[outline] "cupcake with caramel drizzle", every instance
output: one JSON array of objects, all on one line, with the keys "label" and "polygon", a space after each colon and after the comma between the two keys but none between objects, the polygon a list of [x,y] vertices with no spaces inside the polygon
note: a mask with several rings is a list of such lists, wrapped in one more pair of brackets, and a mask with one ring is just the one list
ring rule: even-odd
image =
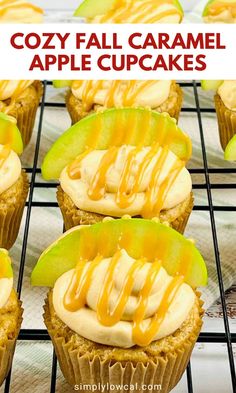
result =
[{"label": "cupcake with caramel drizzle", "polygon": [[[143,107],[151,109],[161,113],[165,112],[178,121],[182,103],[183,92],[180,86],[173,81],[162,81],[158,80],[144,81],[139,81],[135,80],[129,81],[123,81],[119,80],[111,81],[102,81],[71,81],[69,90],[66,96],[66,105],[73,124],[89,114],[112,107],[118,108],[125,107]],[[63,85],[63,81],[54,81],[54,86],[59,87]]]},{"label": "cupcake with caramel drizzle", "polygon": [[153,23],[151,24],[160,23],[181,23],[183,16],[183,10],[178,0],[102,0],[98,2],[95,0],[84,0],[77,9],[74,14],[74,16],[84,17],[89,23]]},{"label": "cupcake with caramel drizzle", "polygon": [[[63,374],[72,386],[82,382],[88,384],[95,380],[99,382],[105,380],[109,384],[114,380],[123,387],[124,379],[128,385],[137,382],[139,388],[143,384],[161,384],[163,393],[167,393],[177,384],[187,365],[192,349],[200,331],[202,314],[201,303],[195,287],[206,285],[207,277],[206,266],[200,254],[192,243],[172,229],[150,220],[132,219],[107,221],[87,227],[77,227],[66,233],[42,254],[32,274],[32,285],[53,286],[46,302],[44,319],[55,348]],[[86,375],[80,373],[80,369],[86,369]]]},{"label": "cupcake with caramel drizzle", "polygon": [[206,5],[203,12],[203,19],[205,23],[236,23],[236,0],[210,0]]},{"label": "cupcake with caramel drizzle", "polygon": [[0,23],[42,23],[43,21],[43,10],[31,3],[23,0],[0,0]]},{"label": "cupcake with caramel drizzle", "polygon": [[42,94],[43,90],[42,83],[38,81],[22,80],[0,80],[0,111],[15,118],[17,122],[17,125],[21,133],[24,146],[25,148],[30,140],[33,131],[36,115],[37,110]]},{"label": "cupcake with caramel drizzle", "polygon": [[141,109],[125,108],[127,109],[112,109],[85,118],[68,130],[55,144],[49,152],[44,161],[42,168],[43,175],[46,179],[59,177],[60,185],[57,196],[67,229],[79,224],[90,224],[101,220],[106,216],[117,218],[127,215],[134,217],[152,218],[157,217],[162,221],[166,221],[179,231],[183,232],[193,206],[192,188],[191,177],[185,166],[191,155],[191,143],[189,138],[176,126],[176,122],[166,114],[160,114],[149,110]]},{"label": "cupcake with caramel drizzle", "polygon": [[14,243],[17,237],[26,200],[29,186],[26,174],[22,169],[18,154],[21,154],[23,149],[23,145],[20,133],[15,123],[15,119],[0,112],[0,247],[10,249]]},{"label": "cupcake with caramel drizzle", "polygon": [[17,338],[19,333],[22,320],[22,313],[23,311],[17,294],[13,288],[13,273],[11,264],[11,260],[6,249],[0,248],[0,387],[8,374],[11,367],[13,357]]}]

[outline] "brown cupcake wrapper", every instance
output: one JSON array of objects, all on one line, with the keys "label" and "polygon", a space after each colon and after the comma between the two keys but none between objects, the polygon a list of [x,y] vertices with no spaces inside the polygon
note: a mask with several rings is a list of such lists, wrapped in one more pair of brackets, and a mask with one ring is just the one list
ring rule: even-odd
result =
[{"label": "brown cupcake wrapper", "polygon": [[23,105],[9,112],[9,115],[11,115],[15,117],[17,121],[17,125],[21,133],[22,138],[23,142],[24,148],[27,146],[30,141],[32,134],[34,126],[36,115],[37,110],[40,102],[41,97],[43,93],[43,86],[41,82],[35,80],[34,85],[34,86],[37,92],[37,99],[31,101],[29,105]]},{"label": "brown cupcake wrapper", "polygon": [[179,232],[179,233],[184,234],[189,218],[193,209],[194,204],[194,200],[193,193],[191,192],[189,204],[188,206],[182,215],[180,216],[170,224],[172,228]]},{"label": "brown cupcake wrapper", "polygon": [[23,191],[21,195],[20,199],[17,200],[15,204],[11,206],[8,210],[0,208],[0,247],[7,249],[10,249],[13,245],[18,235],[19,230],[23,213],[26,200],[28,194],[29,184],[27,175],[22,169],[23,185]]},{"label": "brown cupcake wrapper", "polygon": [[[105,392],[115,391],[123,392],[127,391],[127,386],[132,386],[131,391],[142,391],[142,385],[153,387],[149,391],[158,391],[156,386],[160,385],[162,393],[169,393],[177,384],[181,378],[187,366],[194,346],[201,331],[203,311],[202,306],[203,302],[199,299],[199,322],[188,338],[181,347],[171,352],[156,356],[155,361],[151,360],[145,364],[140,362],[135,364],[131,361],[121,362],[116,360],[112,361],[108,360],[104,361],[96,354],[91,360],[91,354],[81,356],[80,349],[65,341],[62,333],[52,327],[48,302],[47,299],[44,308],[44,321],[54,346],[61,370],[65,378],[72,386],[79,385],[82,392],[87,390],[85,385],[96,385],[97,390],[101,390],[101,386],[105,386]],[[118,389],[112,387],[119,385]],[[200,297],[200,294],[196,294]],[[85,389],[83,390],[83,384]]]},{"label": "brown cupcake wrapper", "polygon": [[8,339],[5,345],[4,346],[0,346],[0,387],[9,373],[11,367],[15,349],[16,343],[19,333],[21,325],[23,319],[22,316],[23,313],[22,302],[18,299],[19,314],[17,326],[16,331],[14,335],[14,338]]},{"label": "brown cupcake wrapper", "polygon": [[218,120],[218,126],[221,145],[224,151],[226,147],[231,138],[236,134],[236,112],[231,110],[226,107],[218,94],[216,94],[215,97],[215,104],[216,112]]},{"label": "brown cupcake wrapper", "polygon": [[[71,92],[70,90],[67,95],[65,100],[67,109],[71,118],[72,124],[74,124],[81,120],[83,118],[93,113],[94,113],[95,109],[93,107],[91,110],[87,111],[83,111],[82,108],[82,104],[80,105],[75,105],[76,98],[75,98]],[[159,112],[167,112],[170,116],[174,118],[178,121],[182,105],[183,97],[183,93],[181,88],[177,83],[175,87],[175,91],[177,94],[177,99],[172,103],[168,106],[168,110],[163,111],[159,108],[155,108],[152,110]],[[100,106],[97,107],[100,109],[104,109],[104,107]]]},{"label": "brown cupcake wrapper", "polygon": [[[106,217],[99,214],[94,213],[84,212],[80,210],[81,214],[78,216],[78,209],[73,205],[70,207],[64,203],[64,192],[60,186],[59,186],[57,190],[57,199],[63,218],[66,231],[76,226],[81,225],[91,225],[102,221]],[[194,205],[194,200],[193,193],[191,193],[189,203],[187,207],[183,213],[177,218],[173,221],[169,223],[171,227],[182,234],[184,233],[186,226]]]}]

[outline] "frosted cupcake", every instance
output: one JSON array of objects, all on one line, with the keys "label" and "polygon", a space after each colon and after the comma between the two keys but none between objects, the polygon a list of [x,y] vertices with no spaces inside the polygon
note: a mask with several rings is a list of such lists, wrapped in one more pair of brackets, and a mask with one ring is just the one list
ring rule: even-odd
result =
[{"label": "frosted cupcake", "polygon": [[18,81],[20,80],[0,80],[0,111],[13,117],[17,120],[17,124],[22,136],[24,147],[29,143],[33,131],[37,109],[38,108],[43,91],[43,87],[41,82],[37,81],[24,80]]},{"label": "frosted cupcake", "polygon": [[29,2],[22,0],[0,0],[0,23],[43,23],[43,10]]},{"label": "frosted cupcake", "polygon": [[99,391],[102,385],[113,391],[112,385],[119,385],[122,393],[127,389],[138,391],[148,387],[148,391],[155,391],[158,384],[163,393],[168,393],[176,386],[185,370],[202,325],[203,306],[195,287],[206,285],[207,277],[206,266],[200,254],[191,242],[173,230],[150,220],[128,219],[108,221],[86,227],[79,227],[67,232],[42,254],[32,274],[32,285],[51,286],[45,306],[44,320],[53,343],[63,375],[72,386],[96,385]]},{"label": "frosted cupcake", "polygon": [[116,0],[106,1],[84,0],[77,9],[74,14],[74,16],[85,17],[88,22],[93,23],[181,23],[183,16],[183,10],[178,0]]},{"label": "frosted cupcake", "polygon": [[203,13],[203,19],[205,23],[236,23],[236,1],[234,0],[210,0],[205,7]]},{"label": "frosted cupcake", "polygon": [[0,386],[1,386],[11,367],[13,357],[15,348],[16,340],[18,336],[22,320],[22,311],[21,304],[16,293],[13,288],[13,274],[11,265],[11,261],[6,250],[0,248]]},{"label": "frosted cupcake", "polygon": [[[143,107],[151,109],[161,113],[165,112],[178,121],[179,116],[182,104],[182,99],[183,95],[181,87],[173,81],[137,81],[72,81],[69,92],[66,97],[66,105],[73,124],[77,122],[84,117],[91,113],[113,107]],[[55,81],[55,86],[61,86],[60,81]]]},{"label": "frosted cupcake", "polygon": [[221,145],[224,151],[229,142],[236,133],[236,81],[229,80],[225,81],[203,80],[201,83],[203,90],[211,90],[216,91],[215,98],[215,105],[218,122],[219,133]]},{"label": "frosted cupcake", "polygon": [[13,119],[4,114],[0,113],[0,247],[3,248],[10,249],[16,240],[19,230],[22,216],[28,192],[29,185],[26,173],[22,170],[20,161],[18,154],[22,153],[23,146],[20,133]]},{"label": "frosted cupcake", "polygon": [[57,195],[59,205],[63,215],[66,229],[81,224],[90,224],[100,221],[106,216],[119,218],[125,215],[147,218],[157,217],[162,221],[166,221],[180,232],[184,231],[186,225],[193,206],[192,185],[190,174],[184,165],[191,155],[191,140],[177,126],[175,121],[166,114],[161,114],[146,109],[136,108],[112,109],[88,116],[67,130],[55,143],[45,157],[42,167],[42,174],[45,179],[59,179],[60,183]]}]

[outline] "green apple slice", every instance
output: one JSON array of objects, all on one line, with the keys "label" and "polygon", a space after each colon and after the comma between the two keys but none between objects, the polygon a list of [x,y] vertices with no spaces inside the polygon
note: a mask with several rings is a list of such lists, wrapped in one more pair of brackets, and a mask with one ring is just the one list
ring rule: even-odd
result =
[{"label": "green apple slice", "polygon": [[[79,6],[74,13],[74,16],[82,17],[87,18],[93,18],[99,15],[103,15],[106,14],[113,9],[117,2],[117,0],[84,0]],[[179,1],[177,0],[173,0],[173,5],[175,5],[177,9],[179,9],[182,15],[183,15],[183,10],[181,5]],[[154,0],[152,1],[158,5],[158,1]]]},{"label": "green apple slice", "polygon": [[0,248],[0,279],[3,278],[9,278],[13,277],[13,272],[11,264],[11,260],[10,258],[7,250]]},{"label": "green apple slice", "polygon": [[204,17],[209,15],[209,11],[210,7],[213,3],[217,4],[218,3],[224,3],[228,4],[230,3],[235,4],[236,2],[235,0],[209,0],[206,5],[203,11],[202,16]]},{"label": "green apple slice", "polygon": [[236,135],[234,135],[229,142],[226,147],[224,155],[224,159],[228,161],[236,161]]},{"label": "green apple slice", "polygon": [[70,87],[72,83],[72,80],[53,80],[53,87],[55,88],[59,88]]},{"label": "green apple slice", "polygon": [[22,154],[23,150],[23,144],[21,134],[15,122],[14,122],[12,117],[0,112],[0,144],[8,144],[11,148],[13,150],[19,155]]},{"label": "green apple slice", "polygon": [[185,269],[185,282],[194,288],[207,285],[207,271],[205,263],[201,255],[193,243],[188,240],[176,231],[164,225],[151,220],[137,219],[117,219],[96,224],[89,226],[81,226],[75,227],[67,232],[48,248],[40,257],[32,273],[31,279],[32,285],[53,287],[56,280],[65,272],[75,267],[80,258],[85,258],[91,260],[95,258],[97,254],[101,254],[105,258],[113,256],[117,249],[118,245],[122,248],[126,250],[131,257],[137,259],[145,256],[150,262],[157,258],[162,261],[162,265],[170,275],[174,276]]},{"label": "green apple slice", "polygon": [[207,91],[212,90],[216,91],[224,81],[222,80],[203,80],[202,79],[201,84],[202,89]]},{"label": "green apple slice", "polygon": [[[112,108],[100,113],[96,113],[86,117],[68,129],[53,145],[45,157],[42,166],[42,174],[45,180],[58,179],[62,170],[80,154],[84,152],[92,142],[93,148],[100,149],[106,149],[113,145],[120,146],[124,143],[124,139],[128,129],[132,128],[130,144],[135,146],[140,143],[140,135],[145,135],[144,140],[144,145],[149,146],[155,142],[168,146],[179,158],[187,161],[191,157],[192,147],[190,138],[176,125],[176,121],[167,114],[163,114],[143,108],[130,108],[116,109]],[[99,128],[99,133],[96,132]]]}]

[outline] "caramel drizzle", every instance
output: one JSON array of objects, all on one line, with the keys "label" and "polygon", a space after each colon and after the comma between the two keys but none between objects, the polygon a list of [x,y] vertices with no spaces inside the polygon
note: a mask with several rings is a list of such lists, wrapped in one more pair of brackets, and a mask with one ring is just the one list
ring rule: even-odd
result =
[{"label": "caramel drizzle", "polygon": [[[113,8],[105,15],[101,17],[100,22],[103,23],[109,22],[111,20],[117,23],[122,23],[128,19],[132,14],[140,12],[140,15],[137,15],[132,23],[142,23],[143,19],[149,16],[153,12],[155,12],[158,6],[165,4],[169,4],[174,5],[173,0],[156,0],[158,1],[148,0],[144,1],[138,6],[135,4],[136,0],[127,1],[121,0],[117,0],[115,3]],[[181,12],[177,8],[174,10],[169,10],[159,14],[154,17],[151,17],[146,20],[145,19],[145,23],[155,23],[164,17],[169,15],[178,14],[182,18]]]},{"label": "caramel drizzle", "polygon": [[16,1],[8,0],[4,0],[0,2],[0,7],[4,6],[4,8],[2,9],[0,9],[0,15],[3,16],[8,10],[16,8],[17,9],[23,8],[27,7],[33,10],[42,14],[43,14],[43,10],[40,8],[30,3],[26,2],[18,4],[17,3]]},{"label": "caramel drizzle", "polygon": [[[112,82],[110,87],[108,90],[104,105],[105,108],[115,107],[115,99],[116,95],[121,95],[121,105],[125,107],[130,106],[134,106],[136,102],[138,96],[144,92],[147,89],[154,85],[158,81],[143,81],[138,84],[136,80],[130,81],[127,84],[126,88],[122,92],[124,81],[116,80]],[[103,87],[104,81],[89,81],[74,81],[73,84],[74,89],[81,89],[82,93],[81,97],[83,108],[83,110],[88,111],[95,103],[95,98],[97,94]]]},{"label": "caramel drizzle", "polygon": [[1,169],[9,156],[11,151],[11,149],[9,145],[3,145],[3,147],[1,151],[0,152],[0,169]]},{"label": "caramel drizzle", "polygon": [[[7,114],[9,113],[14,106],[16,100],[25,89],[27,88],[29,80],[22,80],[18,82],[17,86],[14,91],[11,97],[10,98],[10,104],[3,108],[2,111],[3,112]],[[12,82],[9,80],[1,80],[0,83],[0,95],[3,95],[5,90],[6,89],[9,82]]]},{"label": "caramel drizzle", "polygon": [[215,16],[221,13],[226,9],[230,11],[235,18],[236,14],[236,2],[234,5],[233,3],[221,2],[219,0],[219,2],[215,4],[213,3],[209,5],[209,12],[210,14]]},{"label": "caramel drizzle", "polygon": [[[142,327],[142,323],[145,318],[145,312],[147,305],[148,299],[157,276],[162,266],[160,260],[156,259],[151,265],[143,286],[138,297],[137,307],[134,313],[133,320],[133,327],[132,334],[134,343],[141,346],[149,345],[156,335],[180,287],[184,281],[184,277],[178,275],[171,280],[164,294],[160,305],[152,318],[148,327],[145,331]],[[147,261],[145,257],[135,261],[130,268],[128,272],[123,286],[119,294],[117,302],[113,311],[110,312],[109,301],[114,285],[114,278],[122,252],[118,250],[111,259],[105,275],[104,284],[101,290],[97,304],[97,316],[100,323],[105,326],[113,326],[121,320],[124,310],[133,288],[136,273],[142,268]],[[90,287],[95,270],[102,261],[103,257],[98,254],[89,265],[85,273],[83,272],[88,261],[84,260],[79,261],[72,276],[69,286],[64,296],[63,302],[66,309],[70,311],[76,311],[82,308],[86,305],[87,294]]]}]

